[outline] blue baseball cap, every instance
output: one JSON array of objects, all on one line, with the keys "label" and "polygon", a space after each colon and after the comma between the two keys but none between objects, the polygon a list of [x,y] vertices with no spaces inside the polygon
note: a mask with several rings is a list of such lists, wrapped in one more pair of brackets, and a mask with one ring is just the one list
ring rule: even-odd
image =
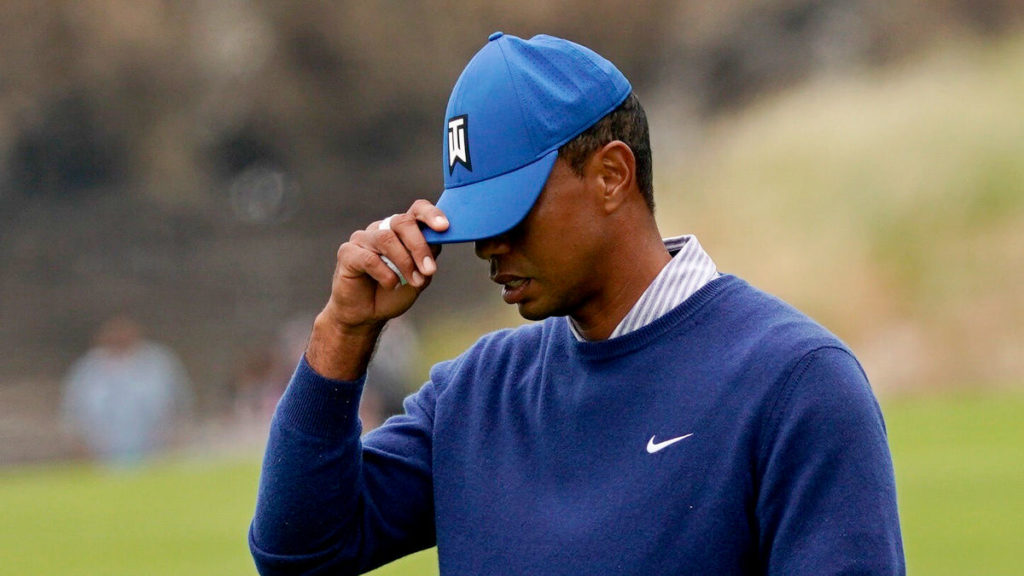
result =
[{"label": "blue baseball cap", "polygon": [[558,149],[618,107],[632,91],[630,83],[612,63],[586,47],[553,36],[539,35],[527,40],[497,32],[490,36],[486,45],[471,59],[454,86],[446,111],[443,142],[444,190],[436,204],[447,216],[451,227],[441,233],[425,228],[424,235],[429,243],[452,243],[474,241],[502,234],[523,220],[539,197],[557,157]]}]

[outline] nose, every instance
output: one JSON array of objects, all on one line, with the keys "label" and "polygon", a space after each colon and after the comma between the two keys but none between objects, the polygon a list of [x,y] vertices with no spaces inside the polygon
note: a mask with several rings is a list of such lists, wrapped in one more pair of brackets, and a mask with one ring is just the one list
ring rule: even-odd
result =
[{"label": "nose", "polygon": [[478,257],[485,260],[489,260],[495,256],[507,253],[509,250],[509,241],[507,233],[495,236],[475,242],[475,252]]}]

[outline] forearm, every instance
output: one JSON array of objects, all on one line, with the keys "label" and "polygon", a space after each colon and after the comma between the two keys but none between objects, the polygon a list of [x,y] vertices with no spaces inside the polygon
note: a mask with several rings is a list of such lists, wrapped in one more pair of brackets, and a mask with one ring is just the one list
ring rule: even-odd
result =
[{"label": "forearm", "polygon": [[257,506],[250,532],[250,547],[261,573],[297,574],[328,569],[338,574],[357,574],[402,554],[428,545],[433,540],[430,448],[433,401],[413,402],[413,412],[396,421],[374,446],[365,450],[360,440],[359,402],[366,371],[385,323],[409,310],[436,270],[435,258],[439,250],[428,246],[419,229],[420,221],[439,231],[448,227],[441,212],[427,201],[417,201],[406,214],[390,218],[391,226],[383,229],[378,221],[355,233],[339,247],[330,300],[317,317],[305,354],[273,417],[260,484]]},{"label": "forearm", "polygon": [[302,361],[273,418],[261,479],[256,511],[250,532],[250,548],[262,574],[297,574],[327,568],[338,574],[357,574],[411,552],[434,545],[431,467],[431,446],[434,398],[429,383],[415,396],[406,400],[406,413],[392,419],[361,441],[358,408],[363,379],[346,382],[323,378]]},{"label": "forearm", "polygon": [[306,363],[301,363],[274,415],[261,476],[257,506],[250,532],[250,546],[262,573],[297,573],[342,554],[347,534],[355,533],[356,529],[361,460],[359,437],[358,405],[363,381],[340,382],[328,380],[312,371]]}]

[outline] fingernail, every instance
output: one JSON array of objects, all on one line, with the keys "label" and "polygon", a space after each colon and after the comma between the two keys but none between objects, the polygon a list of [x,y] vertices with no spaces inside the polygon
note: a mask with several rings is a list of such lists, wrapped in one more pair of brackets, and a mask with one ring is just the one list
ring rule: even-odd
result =
[{"label": "fingernail", "polygon": [[412,285],[418,287],[423,285],[424,281],[424,277],[417,271],[413,271],[411,276],[412,280]]},{"label": "fingernail", "polygon": [[436,270],[436,264],[431,256],[426,256],[423,260],[423,272],[427,274],[433,274]]},{"label": "fingernail", "polygon": [[447,226],[448,224],[448,219],[442,216],[438,216],[434,218],[436,225],[443,225]]}]

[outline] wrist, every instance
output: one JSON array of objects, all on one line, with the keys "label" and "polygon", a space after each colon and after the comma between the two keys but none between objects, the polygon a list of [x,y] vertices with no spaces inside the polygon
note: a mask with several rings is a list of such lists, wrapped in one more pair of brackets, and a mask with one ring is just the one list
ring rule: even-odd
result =
[{"label": "wrist", "polygon": [[383,328],[383,324],[347,325],[336,321],[326,308],[316,318],[305,355],[307,362],[312,369],[322,376],[336,380],[356,380],[365,374],[378,338]]}]

